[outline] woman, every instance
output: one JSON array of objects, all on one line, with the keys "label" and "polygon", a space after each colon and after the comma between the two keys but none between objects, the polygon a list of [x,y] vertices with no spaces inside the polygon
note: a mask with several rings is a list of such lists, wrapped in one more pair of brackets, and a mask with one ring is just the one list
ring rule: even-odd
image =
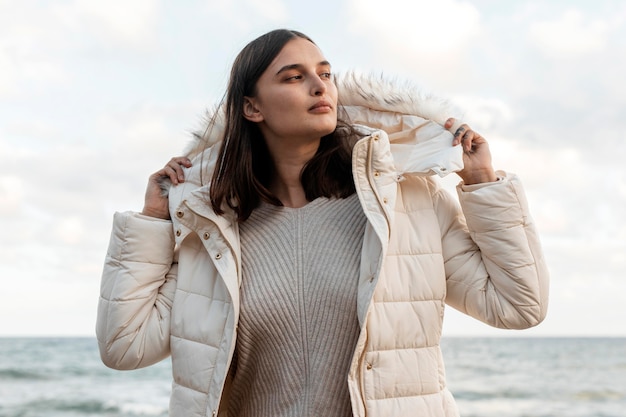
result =
[{"label": "woman", "polygon": [[[541,322],[546,314],[548,278],[538,239],[518,177],[493,170],[487,141],[464,124],[459,126],[443,103],[378,79],[350,75],[334,82],[328,62],[311,39],[296,31],[278,30],[259,37],[243,49],[233,64],[226,100],[184,158],[175,158],[150,177],[142,213],[116,213],[103,276],[96,331],[103,363],[119,370],[147,366],[171,355],[174,380],[169,412],[173,416],[376,416],[458,416],[454,400],[447,389],[439,342],[445,303],[491,325],[503,328],[528,328]],[[462,210],[431,176],[455,171],[463,179],[458,190]],[[163,179],[170,179],[169,196],[162,194]]]}]

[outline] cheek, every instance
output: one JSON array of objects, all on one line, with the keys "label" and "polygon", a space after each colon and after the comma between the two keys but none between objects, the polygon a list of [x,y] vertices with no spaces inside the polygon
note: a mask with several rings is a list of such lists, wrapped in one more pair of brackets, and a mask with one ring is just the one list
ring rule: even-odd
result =
[{"label": "cheek", "polygon": [[295,110],[301,107],[300,98],[296,95],[290,94],[288,92],[272,95],[269,101],[266,102],[266,108],[270,109],[271,112],[275,114],[285,114]]},{"label": "cheek", "polygon": [[332,81],[327,91],[327,93],[328,97],[332,99],[334,102],[334,104],[337,104],[338,100],[338,91],[336,86]]}]

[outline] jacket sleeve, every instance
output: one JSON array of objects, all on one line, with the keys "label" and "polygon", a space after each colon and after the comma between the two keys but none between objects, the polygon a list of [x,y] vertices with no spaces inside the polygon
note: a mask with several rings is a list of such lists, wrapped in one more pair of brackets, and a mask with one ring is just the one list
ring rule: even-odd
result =
[{"label": "jacket sleeve", "polygon": [[117,369],[134,369],[150,365],[163,359],[169,355],[170,316],[176,284],[177,265],[174,261],[174,239],[171,222],[147,217],[136,213],[115,213],[111,236],[103,271],[97,316],[96,331],[101,358],[106,366]]},{"label": "jacket sleeve", "polygon": [[501,180],[495,183],[464,187],[460,184],[457,188],[462,214],[458,209],[458,205],[449,194],[442,190],[438,192],[435,198],[436,209],[442,229],[443,254],[447,279],[447,304],[494,327],[516,329],[523,329],[537,325],[545,318],[547,310],[549,277],[536,228],[530,215],[523,187],[517,176],[499,172]]}]

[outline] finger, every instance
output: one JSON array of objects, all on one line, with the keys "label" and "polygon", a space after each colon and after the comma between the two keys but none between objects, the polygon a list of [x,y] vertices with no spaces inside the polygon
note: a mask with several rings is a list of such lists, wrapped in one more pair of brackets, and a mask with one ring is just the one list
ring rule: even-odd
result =
[{"label": "finger", "polygon": [[169,178],[172,184],[177,184],[177,176],[172,168],[167,166],[152,174],[149,178],[150,182],[161,186],[161,184],[165,178]]},{"label": "finger", "polygon": [[163,177],[168,177],[173,184],[177,184],[185,179],[181,169],[179,165],[167,164],[162,170],[164,174]]},{"label": "finger", "polygon": [[456,121],[455,118],[448,118],[445,123],[444,126],[445,129],[449,129],[453,126],[455,121]]},{"label": "finger", "polygon": [[150,175],[149,180],[149,181],[154,182],[158,182],[158,181],[160,178],[168,176],[168,175],[165,170],[165,168],[162,169]]},{"label": "finger", "polygon": [[170,160],[188,168],[192,166],[191,160],[189,158],[185,157],[175,157]]},{"label": "finger", "polygon": [[463,124],[455,131],[454,135],[453,146],[455,146],[461,143],[463,136],[469,129],[469,127],[465,124]]},{"label": "finger", "polygon": [[473,150],[474,145],[474,141],[476,134],[475,132],[471,130],[467,130],[463,136],[462,138],[463,150],[467,153],[471,153],[474,149]]},{"label": "finger", "polygon": [[463,138],[463,148],[465,152],[469,153],[476,152],[479,146],[487,142],[481,135],[474,131],[469,130],[471,131],[467,131]]},{"label": "finger", "polygon": [[187,168],[191,166],[191,162],[188,158],[182,157],[174,157],[166,164],[165,168],[171,180],[174,184],[178,184],[180,182],[184,182],[184,174],[183,167],[187,167]]}]

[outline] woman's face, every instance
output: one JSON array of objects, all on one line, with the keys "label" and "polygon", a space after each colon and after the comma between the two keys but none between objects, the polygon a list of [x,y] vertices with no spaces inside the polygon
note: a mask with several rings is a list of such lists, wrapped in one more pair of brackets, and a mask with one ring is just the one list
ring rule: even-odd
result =
[{"label": "woman's face", "polygon": [[332,81],[330,64],[326,60],[317,46],[306,39],[296,38],[287,43],[258,80],[255,97],[245,97],[244,114],[248,120],[258,123],[266,141],[303,141],[317,140],[335,130],[337,123],[337,89]]}]

